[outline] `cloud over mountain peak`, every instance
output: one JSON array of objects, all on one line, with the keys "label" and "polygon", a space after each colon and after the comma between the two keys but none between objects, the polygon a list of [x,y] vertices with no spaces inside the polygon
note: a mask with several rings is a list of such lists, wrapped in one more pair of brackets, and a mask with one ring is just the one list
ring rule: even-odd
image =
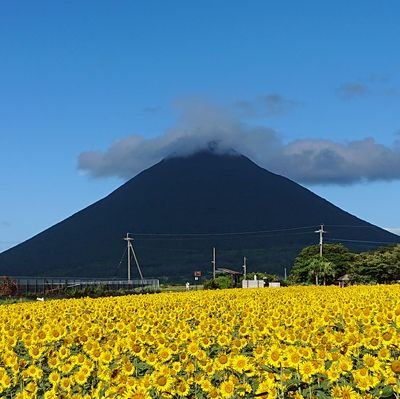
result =
[{"label": "cloud over mountain peak", "polygon": [[338,142],[328,139],[300,139],[285,143],[280,135],[274,129],[264,126],[251,126],[243,122],[231,111],[205,102],[189,101],[179,103],[180,115],[175,126],[156,137],[147,138],[142,135],[133,135],[125,137],[111,144],[109,148],[103,151],[97,150],[82,152],[79,156],[78,165],[80,169],[95,177],[117,176],[124,179],[128,179],[164,158],[172,156],[188,156],[196,152],[209,149],[211,144],[215,153],[227,153],[236,152],[247,156],[263,167],[275,173],[283,175],[301,183],[310,184],[350,184],[363,181],[395,180],[400,179],[400,142],[397,138],[390,146],[377,143],[374,138],[368,137],[364,139],[344,142]]}]

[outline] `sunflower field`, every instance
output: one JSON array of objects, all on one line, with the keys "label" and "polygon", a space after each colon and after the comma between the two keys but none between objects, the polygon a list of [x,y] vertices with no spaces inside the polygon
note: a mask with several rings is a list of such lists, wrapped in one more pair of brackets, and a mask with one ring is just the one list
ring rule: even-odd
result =
[{"label": "sunflower field", "polygon": [[93,299],[57,300],[0,306],[0,398],[136,398],[317,398],[400,398],[400,285],[386,286],[359,286],[340,289],[336,287],[295,287],[272,289],[242,289],[172,293]]}]

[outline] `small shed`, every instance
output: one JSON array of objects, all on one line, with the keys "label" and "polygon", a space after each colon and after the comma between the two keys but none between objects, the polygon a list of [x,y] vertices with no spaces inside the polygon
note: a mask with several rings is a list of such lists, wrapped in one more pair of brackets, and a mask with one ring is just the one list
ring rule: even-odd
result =
[{"label": "small shed", "polygon": [[235,286],[237,286],[239,282],[240,276],[243,274],[239,272],[234,270],[223,267],[218,267],[216,270],[216,272],[220,273],[224,273],[230,275],[232,280],[232,284]]},{"label": "small shed", "polygon": [[349,274],[345,274],[337,279],[337,280],[339,287],[343,288],[344,287],[350,285],[350,281],[351,282]]}]

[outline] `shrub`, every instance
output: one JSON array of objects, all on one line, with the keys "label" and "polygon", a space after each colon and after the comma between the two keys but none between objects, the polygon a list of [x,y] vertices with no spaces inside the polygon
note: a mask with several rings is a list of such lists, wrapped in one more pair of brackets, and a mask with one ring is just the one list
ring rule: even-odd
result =
[{"label": "shrub", "polygon": [[232,288],[232,280],[230,276],[222,275],[219,276],[214,279],[216,280],[205,280],[203,284],[203,288],[206,289],[223,289]]},{"label": "shrub", "polygon": [[0,278],[0,296],[14,296],[16,295],[18,291],[18,287],[15,280],[11,279],[10,277],[4,276]]}]

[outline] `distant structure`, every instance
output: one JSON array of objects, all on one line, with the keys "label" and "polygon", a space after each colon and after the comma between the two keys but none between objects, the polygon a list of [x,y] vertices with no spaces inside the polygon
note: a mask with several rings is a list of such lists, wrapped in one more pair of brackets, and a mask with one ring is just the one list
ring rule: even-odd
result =
[{"label": "distant structure", "polygon": [[269,282],[269,283],[268,287],[271,288],[280,288],[281,286],[280,282]]},{"label": "distant structure", "polygon": [[344,287],[350,285],[351,282],[349,274],[345,274],[337,279],[337,280],[339,287],[343,288]]},{"label": "distant structure", "polygon": [[256,275],[254,275],[254,279],[252,280],[242,280],[242,288],[264,288],[265,284],[264,280],[258,280]]},{"label": "distant structure", "polygon": [[232,282],[233,286],[237,286],[239,282],[240,276],[243,274],[239,272],[231,269],[220,267],[219,267],[215,270],[219,273],[224,273],[230,275]]}]

